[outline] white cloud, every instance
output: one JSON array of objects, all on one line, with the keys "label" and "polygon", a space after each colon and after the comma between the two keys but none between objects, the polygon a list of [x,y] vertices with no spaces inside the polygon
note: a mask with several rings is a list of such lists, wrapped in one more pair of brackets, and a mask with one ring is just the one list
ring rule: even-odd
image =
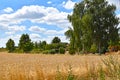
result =
[{"label": "white cloud", "polygon": [[16,31],[14,32],[20,31],[24,31],[26,29],[25,26],[24,26],[12,25],[14,26],[9,26],[8,29],[10,31]]},{"label": "white cloud", "polygon": [[10,35],[15,34],[17,32],[22,32],[26,30],[26,26],[22,26],[14,25],[4,25],[6,24],[2,25],[0,22],[0,27],[1,25],[0,29],[6,32],[5,33],[5,34]]},{"label": "white cloud", "polygon": [[34,23],[42,23],[50,25],[54,25],[58,27],[63,27],[61,28],[66,27],[68,27],[69,23],[67,19],[67,15],[70,13],[62,12],[61,12],[57,9],[53,7],[47,7],[35,5],[30,5],[32,6],[25,6],[15,12],[10,14],[6,14],[0,15],[0,24],[2,23],[10,25],[8,24],[18,24],[22,22],[23,21],[28,20]]},{"label": "white cloud", "polygon": [[62,42],[69,42],[69,40],[65,38],[67,37],[65,36],[59,36],[59,38],[60,38]]},{"label": "white cloud", "polygon": [[12,35],[16,33],[13,31],[9,32],[5,32],[5,34],[10,35]]},{"label": "white cloud", "polygon": [[10,13],[14,11],[12,8],[8,7],[3,10],[3,11],[7,13]]},{"label": "white cloud", "polygon": [[42,33],[46,31],[46,29],[44,28],[42,28],[38,26],[31,26],[29,29],[29,31],[38,33]]},{"label": "white cloud", "polygon": [[64,8],[67,9],[73,9],[75,4],[76,3],[71,0],[69,0],[66,2],[62,1],[64,2],[62,3]]},{"label": "white cloud", "polygon": [[37,26],[31,26],[29,29],[29,31],[36,33],[41,33],[48,36],[49,34],[49,36],[52,35],[60,35],[65,34],[63,33],[69,29],[65,28],[61,30],[51,30],[53,29],[49,30],[51,29],[47,29]]},{"label": "white cloud", "polygon": [[18,10],[13,14],[11,14],[12,19],[13,18],[22,19],[36,19],[41,18],[45,16],[47,12],[45,11],[45,7],[43,6],[32,5],[30,6],[24,6],[20,9]]},{"label": "white cloud", "polygon": [[40,40],[41,36],[38,34],[32,33],[31,35],[30,33],[30,38],[31,38],[33,42],[38,41]]},{"label": "white cloud", "polygon": [[51,4],[53,2],[49,1],[48,0],[47,4]]}]

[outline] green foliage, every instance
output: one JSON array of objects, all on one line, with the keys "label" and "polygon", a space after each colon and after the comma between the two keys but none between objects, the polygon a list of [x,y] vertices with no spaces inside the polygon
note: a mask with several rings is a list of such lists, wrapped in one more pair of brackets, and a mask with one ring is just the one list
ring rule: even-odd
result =
[{"label": "green foliage", "polygon": [[20,54],[24,53],[23,50],[22,50],[18,48],[17,47],[14,51],[14,53],[20,53]]},{"label": "green foliage", "polygon": [[56,52],[56,50],[54,49],[50,49],[52,50],[45,50],[41,53],[46,54],[55,54]]},{"label": "green foliage", "polygon": [[91,47],[90,52],[95,53],[97,52],[97,48],[96,44],[92,44]]},{"label": "green foliage", "polygon": [[65,53],[65,49],[62,47],[59,48],[59,53],[64,54]]},{"label": "green foliage", "polygon": [[100,80],[105,80],[105,73],[101,65],[99,72]]},{"label": "green foliage", "polygon": [[46,41],[41,41],[43,42],[39,43],[39,48],[45,50],[45,45],[46,47],[47,43]]},{"label": "green foliage", "polygon": [[67,75],[63,75],[65,74],[61,72],[59,66],[57,68],[57,72],[55,80],[77,80],[75,76],[74,76],[72,72],[72,68],[71,65],[69,65],[69,69],[66,70],[68,71]]},{"label": "green foliage", "polygon": [[61,41],[59,37],[54,37],[52,41],[52,43],[60,43]]},{"label": "green foliage", "polygon": [[23,51],[27,53],[28,52],[30,52],[33,48],[33,43],[30,42],[26,43],[23,47]]},{"label": "green foliage", "polygon": [[[65,52],[66,45],[68,44],[64,43],[51,43],[53,44],[48,44],[45,46],[45,50],[49,51],[50,53],[60,53],[58,52],[63,53]],[[52,52],[50,52],[50,51],[51,51]]]},{"label": "green foliage", "polygon": [[35,49],[35,48],[30,52],[33,53],[42,53],[43,50],[39,49]]},{"label": "green foliage", "polygon": [[6,44],[6,48],[8,51],[9,52],[13,52],[15,49],[15,45],[14,40],[11,39],[10,38]]},{"label": "green foliage", "polygon": [[69,48],[69,54],[73,55],[74,53],[75,55],[75,49],[73,48]]},{"label": "green foliage", "polygon": [[28,34],[22,34],[21,38],[20,36],[19,45],[19,49],[23,50],[23,52],[27,52],[26,53],[31,51],[33,48],[33,43],[31,41],[31,39],[30,39]]},{"label": "green foliage", "polygon": [[35,42],[34,45],[34,49],[36,49],[45,50],[45,48],[47,44],[47,42],[45,41],[38,41],[40,42]]},{"label": "green foliage", "polygon": [[110,52],[115,52],[119,50],[120,50],[120,46],[119,43],[116,43],[110,40],[109,44],[108,49]]},{"label": "green foliage", "polygon": [[39,48],[39,46],[37,42],[34,43],[34,48],[37,49]]},{"label": "green foliage", "polygon": [[119,28],[117,27],[119,23],[119,19],[115,16],[115,12],[116,8],[114,5],[107,4],[109,3],[105,0],[84,0],[79,3],[75,4],[72,15],[68,15],[68,20],[71,22],[72,26],[69,30],[65,32],[65,34],[70,40],[70,44],[69,46],[74,49],[75,49],[75,52],[80,52],[81,50],[84,51],[88,51],[92,45],[93,41],[95,43],[98,49],[99,53],[105,51],[106,47],[108,47],[108,42],[112,41],[114,45],[115,44],[118,44],[119,38],[119,33],[118,35]]},{"label": "green foliage", "polygon": [[67,80],[75,80],[75,77],[72,72],[72,67],[73,66],[69,65],[68,75]]}]

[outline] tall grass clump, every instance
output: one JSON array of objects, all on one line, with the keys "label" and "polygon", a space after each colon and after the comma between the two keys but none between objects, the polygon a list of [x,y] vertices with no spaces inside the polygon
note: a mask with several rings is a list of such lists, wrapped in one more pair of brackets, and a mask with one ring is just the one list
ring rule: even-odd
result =
[{"label": "tall grass clump", "polygon": [[[59,66],[57,67],[57,71],[56,71],[57,74],[56,74],[56,79],[55,80],[76,80],[76,78],[75,75],[73,74],[73,72],[72,72],[72,66],[71,65],[69,65],[69,69],[68,68],[66,72],[63,72],[62,70],[60,70]],[[67,72],[67,73],[66,73]]]},{"label": "tall grass clump", "polygon": [[103,58],[102,61],[105,67],[105,71],[106,77],[111,79],[112,80],[120,80],[120,67],[119,56],[117,55],[114,55],[110,56],[106,57],[108,58]]},{"label": "tall grass clump", "polygon": [[120,69],[119,56],[115,55],[113,55],[111,56],[104,57],[100,60],[102,60],[102,63],[95,65],[97,64],[91,63],[93,64],[88,64],[88,63],[87,61],[85,65],[86,73],[81,75],[76,79],[79,80],[120,80]]}]

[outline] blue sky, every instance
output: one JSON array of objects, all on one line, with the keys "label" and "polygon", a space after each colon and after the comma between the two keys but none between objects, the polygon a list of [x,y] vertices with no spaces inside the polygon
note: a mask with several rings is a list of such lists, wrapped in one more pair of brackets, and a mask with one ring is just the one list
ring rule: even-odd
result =
[{"label": "blue sky", "polygon": [[[32,41],[41,41],[45,40],[49,43],[50,43],[52,39],[56,36],[60,37],[63,42],[68,42],[68,41],[64,35],[64,33],[68,28],[68,26],[72,26],[71,25],[67,19],[67,15],[72,13],[72,10],[75,3],[80,1],[82,0],[11,0],[1,0],[0,3],[0,39],[0,47],[5,47],[5,45],[8,39],[11,38],[15,41],[16,45],[18,44],[20,36],[24,33],[28,33],[29,34]],[[117,6],[117,10],[116,13],[119,18],[120,16],[120,2],[117,2],[120,0],[108,0],[110,4],[114,4]]]}]

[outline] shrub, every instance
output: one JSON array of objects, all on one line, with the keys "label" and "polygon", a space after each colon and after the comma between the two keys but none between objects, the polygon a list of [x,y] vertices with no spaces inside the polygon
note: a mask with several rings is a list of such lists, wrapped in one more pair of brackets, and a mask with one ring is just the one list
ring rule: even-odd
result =
[{"label": "shrub", "polygon": [[24,53],[23,50],[22,50],[18,48],[17,47],[14,51],[14,53]]},{"label": "shrub", "polygon": [[110,52],[118,52],[116,51],[120,50],[120,45],[116,45],[112,46],[109,46],[108,48]]},{"label": "shrub", "polygon": [[43,51],[40,49],[34,49],[30,52],[33,53],[41,53]]},{"label": "shrub", "polygon": [[49,51],[50,54],[55,54],[56,52],[56,50],[54,49],[50,50]]},{"label": "shrub", "polygon": [[71,55],[75,54],[75,49],[71,48],[69,50],[69,54],[73,54]]},{"label": "shrub", "polygon": [[59,48],[59,53],[64,54],[65,53],[65,49],[62,47]]},{"label": "shrub", "polygon": [[46,50],[41,53],[45,54],[48,54],[49,52],[49,50]]},{"label": "shrub", "polygon": [[112,79],[110,80],[115,80],[120,79],[120,69],[119,56],[114,56],[116,55],[112,56],[107,56],[107,57],[102,59],[102,61],[104,65],[104,67],[106,67],[105,71],[104,72],[106,75],[106,77],[110,77]]},{"label": "shrub", "polygon": [[55,54],[56,52],[56,50],[54,49],[50,49],[52,50],[46,50],[41,53],[45,54]]},{"label": "shrub", "polygon": [[97,52],[97,46],[94,44],[92,44],[91,47],[90,52],[95,53]]}]

